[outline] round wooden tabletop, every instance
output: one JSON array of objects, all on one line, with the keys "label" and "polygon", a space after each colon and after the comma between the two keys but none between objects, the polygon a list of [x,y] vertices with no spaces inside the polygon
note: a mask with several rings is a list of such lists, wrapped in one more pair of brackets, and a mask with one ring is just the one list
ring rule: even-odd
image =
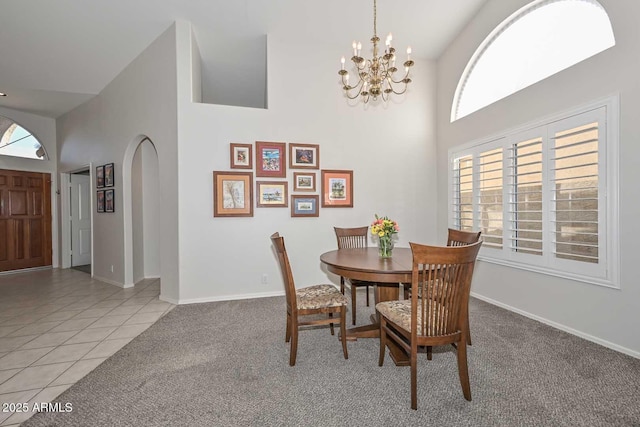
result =
[{"label": "round wooden tabletop", "polygon": [[320,257],[321,262],[327,265],[328,270],[335,274],[352,279],[383,283],[390,283],[411,282],[412,262],[412,253],[410,248],[406,248],[398,247],[393,249],[393,254],[391,258],[381,258],[378,253],[378,248],[365,248],[343,249],[335,250],[324,253]]}]

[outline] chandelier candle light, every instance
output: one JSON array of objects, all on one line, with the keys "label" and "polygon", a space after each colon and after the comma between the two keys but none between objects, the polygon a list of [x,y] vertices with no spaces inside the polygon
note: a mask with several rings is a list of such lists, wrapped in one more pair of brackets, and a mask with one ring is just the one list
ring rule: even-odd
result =
[{"label": "chandelier candle light", "polygon": [[392,236],[399,231],[399,227],[396,221],[390,219],[386,216],[380,218],[376,213],[375,220],[371,225],[371,234],[378,236],[379,244],[379,254],[381,258],[391,258],[392,256],[393,245]]},{"label": "chandelier candle light", "polygon": [[411,57],[411,47],[407,48],[407,59],[403,64],[405,73],[403,78],[395,81],[394,76],[398,70],[395,65],[396,58],[395,49],[392,45],[392,36],[390,32],[386,39],[384,54],[378,57],[378,43],[380,39],[377,35],[377,27],[376,20],[377,16],[376,0],[374,0],[374,34],[371,40],[373,47],[373,59],[364,59],[361,55],[362,44],[356,41],[352,42],[353,54],[351,60],[354,64],[358,80],[354,86],[349,85],[349,73],[345,68],[345,57],[341,57],[341,68],[338,73],[341,77],[344,93],[350,99],[355,99],[359,96],[363,97],[364,104],[368,102],[371,96],[375,101],[380,96],[383,101],[387,101],[391,93],[400,95],[406,92],[407,86],[412,80],[409,75],[410,68],[415,64]]}]

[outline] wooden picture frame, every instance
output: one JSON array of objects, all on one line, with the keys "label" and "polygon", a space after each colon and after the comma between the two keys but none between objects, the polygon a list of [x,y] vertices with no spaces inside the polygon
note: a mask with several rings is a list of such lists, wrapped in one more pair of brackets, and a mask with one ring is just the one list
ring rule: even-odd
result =
[{"label": "wooden picture frame", "polygon": [[256,153],[255,157],[256,161],[256,177],[286,178],[286,143],[256,141]]},{"label": "wooden picture frame", "polygon": [[291,195],[291,217],[319,217],[319,210],[318,206],[319,200],[319,195]]},{"label": "wooden picture frame", "polygon": [[105,186],[104,183],[104,166],[102,165],[96,167],[96,188],[102,188]]},{"label": "wooden picture frame", "polygon": [[106,189],[108,190],[104,190],[104,202],[105,212],[110,213],[116,212],[115,211],[115,190],[113,189]]},{"label": "wooden picture frame", "polygon": [[104,186],[106,187],[110,187],[114,186],[114,163],[104,164]]},{"label": "wooden picture frame", "polygon": [[298,172],[294,172],[294,191],[303,191],[316,192],[316,173]]},{"label": "wooden picture frame", "polygon": [[338,208],[339,207],[353,207],[353,171],[349,170],[321,170],[322,192],[322,207]]},{"label": "wooden picture frame", "polygon": [[97,191],[96,204],[98,214],[99,213],[104,213],[105,211],[105,190],[101,190]]},{"label": "wooden picture frame", "polygon": [[214,217],[253,217],[253,172],[239,172],[213,171],[213,197]]},{"label": "wooden picture frame", "polygon": [[252,160],[253,162],[252,144],[230,143],[230,168],[235,169],[252,169],[253,167]]},{"label": "wooden picture frame", "polygon": [[289,143],[290,150],[289,157],[289,167],[292,169],[319,169],[319,145],[311,144],[307,144]]},{"label": "wooden picture frame", "polygon": [[256,201],[257,207],[288,207],[288,181],[256,181]]}]

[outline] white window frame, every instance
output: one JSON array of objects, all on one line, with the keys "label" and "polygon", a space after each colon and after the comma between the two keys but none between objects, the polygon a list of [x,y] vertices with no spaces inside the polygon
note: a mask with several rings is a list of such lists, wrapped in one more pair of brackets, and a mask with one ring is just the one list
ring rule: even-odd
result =
[{"label": "white window frame", "polygon": [[[448,153],[449,164],[448,169],[448,219],[449,227],[458,228],[454,218],[454,165],[457,158],[471,155],[473,159],[474,229],[479,230],[479,210],[477,204],[479,188],[477,180],[478,156],[482,153],[499,147],[503,147],[503,244],[501,249],[487,247],[481,249],[478,260],[613,288],[620,289],[619,272],[618,166],[619,116],[619,95],[615,94],[605,98],[504,131],[500,133],[451,148]],[[552,248],[553,228],[549,226],[551,213],[550,168],[551,163],[549,159],[553,133],[558,122],[579,119],[581,115],[593,115],[599,121],[598,165],[599,177],[598,232],[599,264],[565,260],[554,257]],[[509,193],[513,185],[508,176],[510,146],[531,136],[541,136],[543,141],[543,252],[541,256],[522,253],[511,250],[509,228]]]}]

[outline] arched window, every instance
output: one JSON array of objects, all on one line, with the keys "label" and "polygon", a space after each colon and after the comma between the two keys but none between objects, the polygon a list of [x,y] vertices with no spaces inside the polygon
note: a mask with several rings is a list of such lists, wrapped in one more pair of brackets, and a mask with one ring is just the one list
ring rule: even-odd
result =
[{"label": "arched window", "polygon": [[0,116],[0,155],[4,155],[42,160],[46,159],[46,153],[44,148],[34,135],[10,119]]},{"label": "arched window", "polygon": [[464,70],[455,93],[451,114],[451,122],[461,118],[569,67],[615,45],[615,40],[611,24],[604,8],[595,0],[536,0],[517,11],[495,28],[478,48]]}]

